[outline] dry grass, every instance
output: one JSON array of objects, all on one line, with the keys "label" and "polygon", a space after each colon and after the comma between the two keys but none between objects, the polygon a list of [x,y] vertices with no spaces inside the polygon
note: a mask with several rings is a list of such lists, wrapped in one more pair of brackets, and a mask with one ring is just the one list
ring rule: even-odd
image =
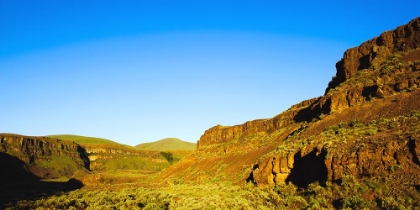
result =
[{"label": "dry grass", "polygon": [[[133,171],[125,171],[121,173],[104,173],[87,175],[98,181],[77,190],[66,192],[57,192],[51,195],[40,195],[33,199],[26,199],[2,204],[0,208],[9,209],[130,209],[330,209],[334,208],[355,209],[411,209],[420,206],[420,193],[413,187],[406,187],[404,196],[389,196],[392,187],[391,180],[386,178],[381,180],[375,179],[358,180],[350,176],[345,176],[340,183],[327,182],[324,186],[314,183],[310,185],[305,189],[299,189],[293,185],[279,185],[272,187],[259,188],[250,183],[243,185],[234,185],[224,182],[210,184],[192,185],[187,184],[157,185],[151,185],[147,186],[156,174],[143,174]],[[113,180],[111,184],[107,182]]]}]

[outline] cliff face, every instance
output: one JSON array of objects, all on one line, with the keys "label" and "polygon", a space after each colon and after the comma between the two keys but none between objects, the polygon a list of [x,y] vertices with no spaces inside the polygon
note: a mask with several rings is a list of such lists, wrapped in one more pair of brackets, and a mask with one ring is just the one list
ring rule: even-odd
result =
[{"label": "cliff face", "polygon": [[[25,163],[29,170],[34,174],[41,178],[56,178],[62,176],[71,177],[75,171],[81,169],[89,169],[90,163],[84,148],[77,144],[72,142],[63,141],[56,139],[45,137],[26,136],[9,134],[0,134],[0,152],[16,157]],[[60,168],[55,166],[60,165]]]},{"label": "cliff face", "polygon": [[349,49],[345,52],[343,57],[336,65],[337,72],[336,75],[329,84],[326,92],[336,87],[353,76],[359,70],[366,69],[387,59],[387,57],[396,52],[401,51],[405,51],[418,48],[420,41],[420,19],[418,18],[411,21],[406,25],[401,26],[391,31],[384,32],[380,36],[370,40],[355,48]]},{"label": "cliff face", "polygon": [[134,170],[159,171],[170,166],[170,162],[162,156],[161,152],[155,151],[141,151],[127,146],[110,144],[84,144],[82,145],[86,150],[91,164],[90,165],[91,170],[96,171],[119,170],[117,169]]},{"label": "cliff face", "polygon": [[[420,112],[415,111],[407,115],[402,115],[370,121],[370,123],[357,122],[343,123],[325,128],[321,133],[308,137],[305,132],[259,159],[250,177],[256,183],[260,185],[273,185],[291,182],[299,186],[304,187],[313,182],[338,181],[346,175],[351,175],[358,178],[369,177],[398,176],[393,180],[413,185],[419,185],[420,171],[420,140],[419,127]],[[416,91],[416,96],[408,96],[398,99],[408,102],[416,97],[416,103],[420,102],[419,95],[420,91]],[[332,120],[333,116],[327,116]]]},{"label": "cliff face", "polygon": [[345,52],[343,58],[336,64],[337,74],[329,84],[324,95],[320,97],[301,102],[271,119],[249,121],[241,125],[231,126],[216,126],[204,132],[199,141],[195,152],[164,172],[159,180],[198,182],[227,180],[239,183],[250,181],[260,185],[271,185],[291,182],[300,186],[305,186],[313,182],[338,181],[346,174],[361,178],[365,177],[392,176],[403,182],[419,176],[420,172],[419,164],[420,94],[420,22],[420,17],[394,30],[385,32],[379,36]]},{"label": "cliff face", "polygon": [[306,100],[300,103],[293,106],[288,110],[270,119],[265,119],[250,121],[240,125],[230,126],[222,126],[218,125],[207,130],[201,137],[197,144],[197,149],[214,144],[218,144],[230,141],[230,140],[243,138],[244,136],[255,134],[253,133],[263,132],[267,134],[270,134],[281,129],[289,126],[294,123],[295,116],[310,105],[319,100],[318,97],[314,99]]},{"label": "cliff face", "polygon": [[[43,178],[48,178],[71,177],[78,170],[107,171],[113,171],[121,169],[128,170],[159,171],[170,166],[173,160],[169,160],[165,157],[169,154],[164,154],[158,151],[143,151],[127,146],[115,143],[101,144],[96,144],[89,143],[80,145],[70,140],[61,140],[56,138],[44,137],[27,136],[11,134],[0,134],[0,153],[5,154],[0,157],[15,157],[22,161],[25,165],[23,170],[27,170],[38,177]],[[6,167],[12,167],[8,163]]]}]

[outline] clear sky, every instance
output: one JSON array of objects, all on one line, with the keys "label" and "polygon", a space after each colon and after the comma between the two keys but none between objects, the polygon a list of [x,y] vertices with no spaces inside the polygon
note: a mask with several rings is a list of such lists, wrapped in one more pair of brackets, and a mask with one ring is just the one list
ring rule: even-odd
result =
[{"label": "clear sky", "polygon": [[100,137],[131,145],[153,141],[168,137],[175,137],[195,143],[207,129],[218,124],[225,125],[241,124],[249,120],[273,117],[300,101],[322,95],[328,83],[335,74],[335,63],[340,59],[347,48],[354,47],[386,30],[391,30],[420,15],[420,4],[418,0],[387,1],[266,1],[262,0],[220,1],[112,1],[2,0],[0,4],[0,117],[0,132],[15,133],[27,135],[73,134]]}]

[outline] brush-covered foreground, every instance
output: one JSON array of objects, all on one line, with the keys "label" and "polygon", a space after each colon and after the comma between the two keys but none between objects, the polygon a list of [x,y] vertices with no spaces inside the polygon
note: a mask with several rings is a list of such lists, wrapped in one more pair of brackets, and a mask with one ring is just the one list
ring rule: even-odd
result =
[{"label": "brush-covered foreground", "polygon": [[81,136],[77,135],[65,134],[62,134],[58,135],[48,135],[48,137],[55,138],[67,141],[73,141],[79,144],[119,144],[119,143],[106,139],[94,137]]},{"label": "brush-covered foreground", "polygon": [[[392,196],[393,186],[390,177],[384,177],[380,179],[371,179],[359,180],[351,176],[345,176],[340,183],[328,183],[321,185],[317,183],[310,184],[306,189],[301,189],[291,184],[278,185],[273,187],[257,187],[250,183],[240,186],[226,182],[196,185],[167,183],[164,185],[151,183],[157,174],[148,174],[136,171],[124,171],[117,173],[96,173],[84,175],[80,177],[85,186],[72,191],[63,191],[58,188],[54,190],[44,191],[30,190],[31,196],[24,196],[26,199],[18,200],[11,199],[7,201],[0,199],[3,203],[0,208],[5,209],[332,209],[336,208],[347,209],[420,209],[420,194],[416,186],[407,186],[402,194],[409,196]],[[16,197],[25,192],[17,189],[2,193],[2,198],[6,193],[9,198],[15,194]]]}]

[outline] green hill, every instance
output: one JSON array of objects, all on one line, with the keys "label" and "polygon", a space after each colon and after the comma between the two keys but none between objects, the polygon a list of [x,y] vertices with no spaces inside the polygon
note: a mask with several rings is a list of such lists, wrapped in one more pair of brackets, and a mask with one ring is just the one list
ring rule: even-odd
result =
[{"label": "green hill", "polygon": [[119,144],[119,143],[106,139],[93,137],[89,137],[76,135],[65,134],[61,134],[59,135],[48,135],[48,137],[55,138],[62,140],[74,141],[75,142],[79,144]]},{"label": "green hill", "polygon": [[195,150],[196,146],[196,144],[188,142],[186,142],[176,138],[167,138],[153,142],[140,144],[135,146],[135,148],[142,150],[163,151],[187,150]]}]

